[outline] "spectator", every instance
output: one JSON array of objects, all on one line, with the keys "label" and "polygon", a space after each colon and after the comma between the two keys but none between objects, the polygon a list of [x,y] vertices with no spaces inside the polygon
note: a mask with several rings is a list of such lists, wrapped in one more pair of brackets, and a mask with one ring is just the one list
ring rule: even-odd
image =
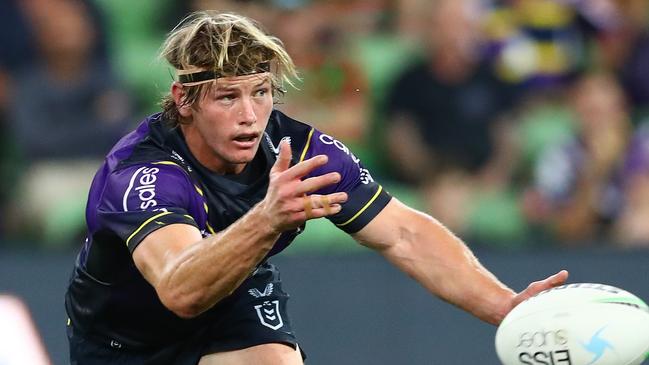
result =
[{"label": "spectator", "polygon": [[168,67],[162,62],[156,62],[156,57],[160,41],[168,30],[187,14],[191,6],[192,1],[160,0],[92,0],[91,3],[96,3],[104,18],[111,48],[111,55],[112,65],[118,69],[123,83],[131,92],[130,101],[136,113],[140,116],[145,115],[157,109],[159,98],[166,90],[167,85],[172,78]]},{"label": "spectator", "polygon": [[[21,11],[19,0],[8,0],[3,3],[2,12],[0,12],[0,53],[0,213],[3,217],[7,216],[6,211],[9,198],[14,191],[16,172],[16,168],[20,163],[15,151],[15,146],[9,130],[8,121],[8,110],[10,83],[10,78],[22,65],[30,63],[34,58],[34,44],[32,35],[27,22]],[[1,219],[0,224],[0,238],[4,237],[6,226],[6,219]]]},{"label": "spectator", "polygon": [[633,139],[623,166],[623,174],[624,178],[622,182],[623,194],[622,198],[624,203],[623,207],[614,224],[612,236],[618,244],[627,247],[637,246],[649,247],[649,226],[647,222],[649,218],[649,124],[645,122],[638,129]]},{"label": "spectator", "polygon": [[[86,194],[82,193],[92,177],[96,163],[124,130],[130,111],[128,99],[115,79],[109,66],[97,51],[99,30],[95,26],[86,3],[79,0],[44,1],[31,0],[22,4],[33,31],[41,62],[28,65],[16,74],[12,84],[9,117],[11,131],[24,159],[25,168],[11,216],[16,230],[34,229],[37,237],[57,241],[62,240],[83,223],[83,203]],[[26,223],[33,227],[23,227]]]},{"label": "spectator", "polygon": [[534,190],[528,192],[526,201],[527,207],[526,212],[534,212],[533,220],[544,221],[557,238],[569,244],[589,242],[596,238],[611,237],[610,228],[625,209],[625,195],[629,196],[635,193],[624,189],[632,189],[637,181],[635,173],[649,167],[649,157],[642,147],[648,141],[646,133],[638,133],[634,143],[631,119],[623,91],[615,77],[608,73],[591,73],[579,78],[571,92],[571,100],[577,124],[576,134],[567,141],[559,142],[544,152],[536,168],[536,185]]},{"label": "spectator", "polygon": [[0,67],[4,69],[6,73],[13,73],[23,65],[31,62],[34,58],[35,49],[32,33],[27,20],[21,10],[20,1],[16,0],[6,0],[3,4],[0,14],[0,46],[3,51],[0,54]]},{"label": "spectator", "polygon": [[[344,10],[354,5],[335,2],[314,2],[292,10],[285,11],[282,21],[277,23],[277,32],[284,41],[300,70],[303,81],[299,86],[300,90],[296,92],[289,91],[286,96],[286,102],[278,108],[301,118],[308,118],[309,122],[326,133],[336,136],[356,150],[362,145],[367,125],[367,101],[365,97],[367,82],[359,67],[348,52],[349,40],[344,14]],[[338,17],[339,22],[332,22],[328,20]]]},{"label": "spectator", "polygon": [[620,79],[633,108],[646,116],[649,111],[649,75],[645,70],[649,60],[649,2],[642,0],[615,1],[614,13],[617,14],[615,25],[596,39],[599,51],[598,57],[602,66],[614,72]]},{"label": "spectator", "polygon": [[514,88],[498,79],[481,54],[480,23],[481,8],[477,1],[469,0],[458,1],[442,0],[429,7],[433,19],[427,31],[428,49],[426,58],[408,68],[395,82],[387,101],[387,135],[395,176],[421,187],[426,195],[430,212],[453,229],[465,232],[470,229],[467,225],[472,212],[476,196],[485,191],[500,191],[506,187],[511,167],[511,135],[505,116],[515,103]]},{"label": "spectator", "polygon": [[566,1],[548,0],[503,0],[495,2],[486,20],[486,37],[488,41],[490,54],[494,57],[499,74],[506,79],[534,89],[547,89],[562,88],[579,72],[587,66],[589,45],[592,36],[611,29],[617,21],[615,7],[610,0],[595,1],[571,0]]}]

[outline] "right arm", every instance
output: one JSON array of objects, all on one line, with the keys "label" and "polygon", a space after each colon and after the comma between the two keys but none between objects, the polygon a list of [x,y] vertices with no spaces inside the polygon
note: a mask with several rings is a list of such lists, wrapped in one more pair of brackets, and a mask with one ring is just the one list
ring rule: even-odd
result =
[{"label": "right arm", "polygon": [[303,176],[327,162],[327,157],[317,156],[289,168],[291,158],[290,145],[282,143],[279,156],[270,173],[270,181],[266,197],[246,214],[222,232],[203,239],[197,228],[187,224],[172,224],[157,230],[146,236],[133,252],[133,258],[137,267],[146,279],[155,289],[163,304],[180,317],[189,318],[197,316],[234,291],[249,275],[270,250],[281,233],[299,226],[308,219],[321,217],[338,213],[347,197],[345,193],[328,194],[328,198],[332,205],[327,211],[321,207],[313,207],[308,218],[304,210],[304,195],[341,180],[339,173],[331,173],[302,180]]}]

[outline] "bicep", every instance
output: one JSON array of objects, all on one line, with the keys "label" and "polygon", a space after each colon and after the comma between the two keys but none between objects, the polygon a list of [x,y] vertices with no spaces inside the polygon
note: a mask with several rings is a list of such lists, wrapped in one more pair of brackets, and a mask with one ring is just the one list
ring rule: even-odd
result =
[{"label": "bicep", "polygon": [[200,232],[195,226],[187,224],[171,224],[152,232],[145,237],[134,250],[132,255],[135,265],[149,283],[155,287],[167,269],[168,265],[177,257],[189,246],[203,239]]},{"label": "bicep", "polygon": [[397,199],[393,197],[381,211],[366,225],[359,231],[353,234],[352,237],[361,244],[370,248],[380,251],[392,247],[407,238],[414,231],[408,226],[415,223],[420,213],[408,207]]}]

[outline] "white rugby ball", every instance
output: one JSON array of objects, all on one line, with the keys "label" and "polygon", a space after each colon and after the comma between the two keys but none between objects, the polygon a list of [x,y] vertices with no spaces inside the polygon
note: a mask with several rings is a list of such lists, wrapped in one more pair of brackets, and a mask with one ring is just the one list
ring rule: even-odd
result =
[{"label": "white rugby ball", "polygon": [[504,365],[639,365],[649,354],[649,307],[641,299],[627,291],[609,285],[590,283],[575,283],[561,286],[542,292],[518,305],[505,318],[498,328],[495,340],[495,347],[499,358]]}]

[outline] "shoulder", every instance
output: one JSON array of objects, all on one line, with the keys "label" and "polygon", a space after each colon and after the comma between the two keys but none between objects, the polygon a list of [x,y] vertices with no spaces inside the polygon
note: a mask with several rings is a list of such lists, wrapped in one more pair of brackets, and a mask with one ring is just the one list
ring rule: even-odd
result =
[{"label": "shoulder", "polygon": [[[123,165],[124,163],[134,159],[144,160],[138,150],[141,145],[146,143],[151,140],[152,132],[156,125],[161,123],[159,114],[154,114],[147,117],[138,124],[136,128],[124,136],[117,142],[106,156],[106,162],[111,170],[117,169],[119,165]],[[152,160],[156,158],[148,158]]]},{"label": "shoulder", "polygon": [[332,136],[319,130],[312,128],[309,134],[306,148],[301,152],[303,152],[299,159],[302,160],[307,159],[317,155],[324,154],[330,158],[330,163],[343,164],[352,163],[357,165],[361,162],[348,147],[344,143]]},{"label": "shoulder", "polygon": [[329,193],[333,191],[352,191],[360,185],[367,185],[374,182],[369,170],[363,166],[360,160],[349,147],[339,140],[332,136],[313,128],[308,143],[301,155],[299,161],[311,158],[318,155],[326,155],[328,158],[328,163],[312,171],[307,177],[323,175],[330,172],[338,172],[341,176],[341,180],[337,186],[330,186],[319,191],[319,193]]},{"label": "shoulder", "polygon": [[94,221],[92,232],[111,232],[120,238],[132,252],[147,235],[156,230],[171,224],[186,224],[198,227],[198,221],[204,220],[202,213],[203,202],[197,187],[193,185],[186,172],[180,166],[168,161],[157,161],[131,165],[109,173],[104,182],[104,188],[98,203],[90,216],[89,223]]},{"label": "shoulder", "polygon": [[342,153],[348,156],[358,163],[359,161],[343,143],[331,136],[322,132],[308,124],[291,118],[280,111],[274,110],[270,117],[269,124],[266,130],[267,135],[275,142],[279,142],[283,138],[289,138],[295,162],[299,162],[319,154],[335,154]]},{"label": "shoulder", "polygon": [[312,172],[312,175],[321,175],[333,171],[340,172],[344,180],[355,180],[362,176],[371,179],[368,172],[361,167],[360,161],[348,147],[342,142],[334,137],[315,128],[306,123],[298,121],[287,116],[279,111],[273,111],[269,122],[269,126],[266,131],[268,135],[273,135],[272,140],[278,147],[279,141],[283,138],[288,138],[291,145],[293,156],[293,162],[297,163],[318,155],[327,155],[330,161],[324,166]]},{"label": "shoulder", "polygon": [[113,171],[107,178],[102,200],[104,204],[109,206],[109,210],[118,211],[145,210],[163,205],[185,206],[189,204],[189,198],[196,189],[187,172],[179,165],[171,161],[151,161],[151,162],[135,164]]}]

